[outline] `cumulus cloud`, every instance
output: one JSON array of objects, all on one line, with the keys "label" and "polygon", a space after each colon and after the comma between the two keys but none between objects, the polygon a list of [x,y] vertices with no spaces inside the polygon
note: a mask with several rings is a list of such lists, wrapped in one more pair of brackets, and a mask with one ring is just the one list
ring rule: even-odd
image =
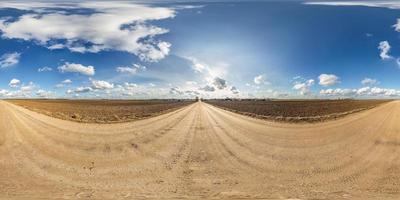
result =
[{"label": "cumulus cloud", "polygon": [[230,91],[234,94],[239,94],[239,90],[235,87],[233,85],[230,89]]},{"label": "cumulus cloud", "polygon": [[268,83],[266,79],[266,75],[264,74],[263,74],[256,76],[254,79],[254,83],[258,85],[265,84],[267,84]]},{"label": "cumulus cloud", "polygon": [[38,68],[38,72],[46,72],[54,70],[53,69],[49,67],[41,67],[43,68]]},{"label": "cumulus cloud", "polygon": [[130,67],[118,67],[117,66],[116,71],[120,73],[133,75],[137,73],[138,71],[142,70],[142,71],[146,70],[146,67],[142,65],[138,64],[134,64]]},{"label": "cumulus cloud", "polygon": [[207,92],[214,92],[215,90],[216,89],[212,86],[207,85],[199,89]]},{"label": "cumulus cloud", "polygon": [[87,93],[92,91],[94,90],[90,87],[77,87],[77,88],[73,90],[71,89],[67,90],[66,92],[67,94],[80,93]]},{"label": "cumulus cloud", "polygon": [[378,48],[380,51],[380,56],[382,60],[385,60],[390,59],[393,57],[389,55],[389,54],[391,47],[388,41],[381,41],[378,46]]},{"label": "cumulus cloud", "polygon": [[321,90],[320,93],[321,95],[336,96],[352,96],[356,94],[357,92],[357,90],[353,89],[344,89],[339,88],[335,89],[329,89]]},{"label": "cumulus cloud", "polygon": [[92,66],[85,66],[81,64],[70,63],[66,62],[64,65],[58,67],[58,70],[62,73],[70,72],[73,73],[78,73],[89,76],[93,76],[95,73],[95,68]]},{"label": "cumulus cloud", "polygon": [[338,88],[334,89],[329,89],[321,90],[320,93],[321,95],[326,96],[348,97],[365,97],[382,98],[399,97],[400,95],[400,91],[395,89],[387,88],[371,87],[373,88],[366,86],[368,87],[364,87],[357,89],[342,89]]},{"label": "cumulus cloud", "polygon": [[227,83],[226,80],[223,79],[219,77],[215,77],[213,81],[213,83],[216,88],[221,90],[226,88],[227,87]]},{"label": "cumulus cloud", "polygon": [[101,90],[110,89],[114,88],[114,84],[110,83],[106,81],[100,80],[91,80],[92,87],[93,89],[97,89]]},{"label": "cumulus cloud", "polygon": [[189,97],[193,97],[201,94],[197,91],[191,90],[184,90],[178,87],[172,87],[171,89],[170,87],[169,94],[174,95],[174,97],[178,96]]},{"label": "cumulus cloud", "polygon": [[37,87],[33,82],[29,82],[28,84],[23,84],[20,88],[20,90],[25,92],[29,92],[33,90]]},{"label": "cumulus cloud", "polygon": [[311,93],[311,89],[310,89],[315,83],[316,82],[312,79],[310,79],[304,82],[295,82],[293,88],[294,89],[299,91],[301,95],[307,95]]},{"label": "cumulus cloud", "polygon": [[319,79],[319,84],[322,86],[330,86],[340,83],[339,79],[340,78],[333,74],[322,74],[318,77]]},{"label": "cumulus cloud", "polygon": [[377,79],[365,78],[361,81],[362,86],[363,85],[375,85],[379,84],[379,81]]},{"label": "cumulus cloud", "polygon": [[400,32],[400,19],[397,19],[396,25],[395,23],[393,26],[395,29],[395,31]]},{"label": "cumulus cloud", "polygon": [[178,87],[173,87],[172,89],[171,87],[169,93],[175,95],[181,95],[185,92],[181,91],[182,90]]},{"label": "cumulus cloud", "polygon": [[42,98],[49,98],[54,96],[54,93],[50,91],[43,90],[39,89],[41,90],[36,91],[36,93],[35,93],[37,97]]},{"label": "cumulus cloud", "polygon": [[10,80],[9,85],[8,83],[9,87],[15,88],[20,86],[21,82],[20,80],[13,78],[14,79]]},{"label": "cumulus cloud", "polygon": [[[102,2],[81,2],[71,3],[61,12],[56,12],[46,8],[40,8],[32,6],[23,6],[20,4],[7,4],[2,6],[20,9],[24,9],[33,11],[23,15],[16,19],[4,19],[0,20],[0,29],[4,38],[34,41],[38,44],[46,47],[50,49],[61,49],[65,48],[71,51],[83,53],[88,52],[97,52],[111,50],[128,52],[134,54],[144,61],[154,62],[162,59],[169,54],[171,44],[167,42],[155,39],[156,36],[167,33],[168,29],[163,28],[149,24],[152,21],[173,18],[176,14],[173,8],[160,7],[141,4],[136,4],[129,2]],[[73,12],[76,8],[93,10],[93,12],[83,13]],[[48,2],[42,6],[57,8],[62,5],[54,3]],[[50,28],[36,28],[38,27],[52,27]]]},{"label": "cumulus cloud", "polygon": [[0,89],[0,95],[1,97],[6,96],[8,96],[6,95],[10,92],[8,90]]},{"label": "cumulus cloud", "polygon": [[0,68],[5,68],[13,66],[19,63],[20,55],[22,54],[15,52],[13,53],[9,53],[3,54],[0,58]]},{"label": "cumulus cloud", "polygon": [[357,90],[357,94],[360,95],[365,95],[369,93],[370,89],[370,87],[366,86],[368,87],[363,87]]}]

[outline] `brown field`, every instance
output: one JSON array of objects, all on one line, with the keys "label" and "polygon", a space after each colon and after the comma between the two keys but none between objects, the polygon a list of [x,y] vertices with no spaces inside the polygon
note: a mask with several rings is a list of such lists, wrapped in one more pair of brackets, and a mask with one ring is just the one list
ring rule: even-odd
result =
[{"label": "brown field", "polygon": [[254,117],[271,120],[290,122],[319,122],[332,119],[340,118],[349,114],[369,109],[390,101],[388,100],[253,100],[247,99],[249,100],[207,100],[206,102],[218,107],[231,111]]},{"label": "brown field", "polygon": [[194,102],[195,101],[183,100],[7,100],[10,102],[34,111],[53,117],[66,120],[89,123],[105,123],[124,122],[151,117],[177,109]]},{"label": "brown field", "polygon": [[318,123],[279,123],[272,121],[262,120],[228,111],[203,102],[196,102],[164,114],[145,119],[122,123],[80,123],[59,119],[44,115],[6,101],[0,101],[0,199],[165,199],[318,199],[399,200],[400,193],[400,101],[392,101],[361,112],[355,113],[339,119]]}]

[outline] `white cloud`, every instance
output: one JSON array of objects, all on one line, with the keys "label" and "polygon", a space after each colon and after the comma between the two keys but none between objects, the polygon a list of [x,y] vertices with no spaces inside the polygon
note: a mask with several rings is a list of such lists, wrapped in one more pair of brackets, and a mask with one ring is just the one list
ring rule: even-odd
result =
[{"label": "white cloud", "polygon": [[333,74],[322,74],[318,77],[319,79],[319,84],[322,86],[330,86],[340,83],[339,79],[340,78]]},{"label": "white cloud", "polygon": [[71,84],[73,82],[69,79],[66,79],[60,83],[64,84]]},{"label": "white cloud", "polygon": [[389,54],[391,47],[388,41],[381,41],[379,44],[378,48],[380,51],[380,56],[382,60],[385,60],[390,59],[393,57],[389,55]]},{"label": "white cloud", "polygon": [[396,25],[395,23],[393,26],[395,29],[395,31],[400,32],[400,19],[397,19]]},{"label": "white cloud", "polygon": [[366,87],[361,87],[363,88],[355,89],[342,89],[338,88],[336,89],[330,89],[322,90],[321,89],[320,94],[324,96],[335,96],[340,97],[338,96],[355,97],[371,97],[375,98],[378,97],[382,98],[399,97],[400,95],[400,91],[395,89],[372,87],[374,88]]},{"label": "white cloud", "polygon": [[370,87],[365,87],[358,89],[357,92],[358,95],[365,95],[369,93],[370,89]]},{"label": "white cloud", "polygon": [[41,67],[43,68],[38,68],[38,72],[43,72],[52,71],[53,69],[49,67]]},{"label": "white cloud", "polygon": [[193,81],[186,81],[185,83],[188,85],[197,85],[197,82]]},{"label": "white cloud", "polygon": [[300,91],[300,94],[303,95],[307,95],[311,93],[311,89],[310,88],[314,85],[315,81],[312,79],[310,79],[304,82],[295,82],[293,88],[294,89]]},{"label": "white cloud", "polygon": [[366,85],[375,85],[379,84],[379,81],[377,79],[365,78],[361,81],[361,84]]},{"label": "white cloud", "polygon": [[5,68],[13,66],[19,63],[20,55],[22,54],[15,52],[13,53],[9,53],[3,54],[0,58],[0,68]]},{"label": "white cloud", "polygon": [[394,9],[400,9],[400,3],[396,1],[322,1],[320,2],[305,2],[305,4],[314,5],[318,5],[337,6],[356,6],[375,7],[385,8]]},{"label": "white cloud", "polygon": [[60,83],[55,85],[56,88],[63,88],[66,84],[70,84],[73,82],[69,79],[66,79]]},{"label": "white cloud", "polygon": [[256,76],[254,79],[254,83],[258,85],[264,84],[268,84],[267,80],[266,79],[266,75],[264,74],[263,74]]},{"label": "white cloud", "polygon": [[114,88],[114,84],[110,83],[106,81],[100,80],[91,80],[92,88],[95,89],[103,90],[106,89],[110,89]]},{"label": "white cloud", "polygon": [[[97,52],[109,50],[123,51],[134,54],[144,61],[148,61],[153,62],[162,59],[169,54],[171,44],[167,42],[156,40],[155,36],[165,34],[169,30],[148,24],[150,21],[167,19],[175,17],[175,10],[171,8],[151,6],[143,4],[136,4],[129,2],[108,2],[100,1],[98,2],[84,2],[70,3],[65,11],[61,12],[46,10],[46,7],[39,9],[34,6],[23,6],[20,4],[8,4],[5,6],[30,10],[34,12],[25,14],[15,20],[9,20],[4,19],[0,20],[0,29],[4,38],[35,41],[40,45],[44,46],[50,49],[57,49],[66,48],[74,52]],[[74,13],[70,12],[69,8],[91,9],[95,11],[89,14]],[[49,2],[43,5],[49,7],[58,7],[63,5]],[[37,28],[39,27],[52,27],[50,28]]]},{"label": "white cloud", "polygon": [[136,74],[139,70],[144,70],[142,71],[146,70],[146,67],[142,65],[138,64],[133,64],[133,66],[129,67],[118,67],[117,66],[116,71],[120,73],[124,73],[132,75]]},{"label": "white cloud", "polygon": [[339,88],[335,89],[329,89],[321,90],[320,93],[321,95],[336,96],[352,96],[356,94],[357,94],[357,90],[353,89],[344,89]]},{"label": "white cloud", "polygon": [[21,81],[17,79],[13,78],[9,83],[9,85],[8,83],[9,87],[15,88],[20,86],[19,85],[21,84]]},{"label": "white cloud", "polygon": [[124,84],[124,88],[128,90],[133,90],[139,87],[138,86],[138,85],[134,83],[130,83],[126,82]]},{"label": "white cloud", "polygon": [[29,82],[29,84],[27,85],[22,85],[20,88],[21,91],[25,92],[29,92],[35,89],[36,87],[36,86],[33,82]]},{"label": "white cloud", "polygon": [[63,73],[67,72],[78,73],[89,76],[93,76],[95,74],[95,70],[93,66],[85,66],[81,64],[69,63],[67,62],[63,65],[58,67],[58,70]]},{"label": "white cloud", "polygon": [[10,92],[8,90],[0,89],[0,96],[3,96],[1,97],[6,96],[8,96],[6,95]]},{"label": "white cloud", "polygon": [[67,94],[80,93],[87,93],[92,91],[94,90],[90,87],[79,87],[73,90],[70,89],[66,91]]},{"label": "white cloud", "polygon": [[54,93],[50,91],[43,90],[39,89],[41,90],[36,91],[36,96],[40,98],[49,98],[54,96]]},{"label": "white cloud", "polygon": [[396,61],[396,63],[400,69],[400,58],[397,58]]}]

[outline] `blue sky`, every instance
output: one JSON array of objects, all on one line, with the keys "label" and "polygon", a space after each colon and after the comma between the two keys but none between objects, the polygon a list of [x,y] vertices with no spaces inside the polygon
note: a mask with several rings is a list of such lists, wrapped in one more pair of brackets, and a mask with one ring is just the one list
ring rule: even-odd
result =
[{"label": "blue sky", "polygon": [[243,98],[397,98],[400,94],[400,45],[400,22],[400,3],[393,1],[342,1],[338,2],[284,1],[228,1],[222,2],[201,1],[188,3],[166,2],[122,2],[100,1],[59,3],[26,1],[1,1],[0,6],[0,98],[187,98],[197,96],[208,98],[238,97]]}]

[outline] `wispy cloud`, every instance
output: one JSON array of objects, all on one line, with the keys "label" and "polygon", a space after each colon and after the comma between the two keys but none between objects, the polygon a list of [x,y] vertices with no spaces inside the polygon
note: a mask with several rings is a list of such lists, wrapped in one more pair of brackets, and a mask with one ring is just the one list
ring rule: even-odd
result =
[{"label": "wispy cloud", "polygon": [[306,2],[303,4],[313,5],[317,5],[336,6],[357,6],[374,7],[383,8],[396,9],[400,9],[400,2],[396,1],[308,1],[310,2]]},{"label": "wispy cloud", "polygon": [[46,72],[54,70],[53,69],[49,67],[41,67],[43,68],[38,68],[38,72]]},{"label": "wispy cloud", "polygon": [[377,79],[365,78],[361,81],[362,86],[363,85],[375,85],[379,84],[379,81]]},{"label": "wispy cloud", "polygon": [[19,63],[20,55],[22,54],[15,52],[11,53],[9,53],[3,54],[0,58],[0,68],[5,68],[13,66]]},{"label": "wispy cloud", "polygon": [[141,70],[143,71],[147,69],[145,66],[138,64],[134,64],[131,66],[117,67],[116,70],[118,73],[126,74],[131,75],[137,74],[136,73]]}]

